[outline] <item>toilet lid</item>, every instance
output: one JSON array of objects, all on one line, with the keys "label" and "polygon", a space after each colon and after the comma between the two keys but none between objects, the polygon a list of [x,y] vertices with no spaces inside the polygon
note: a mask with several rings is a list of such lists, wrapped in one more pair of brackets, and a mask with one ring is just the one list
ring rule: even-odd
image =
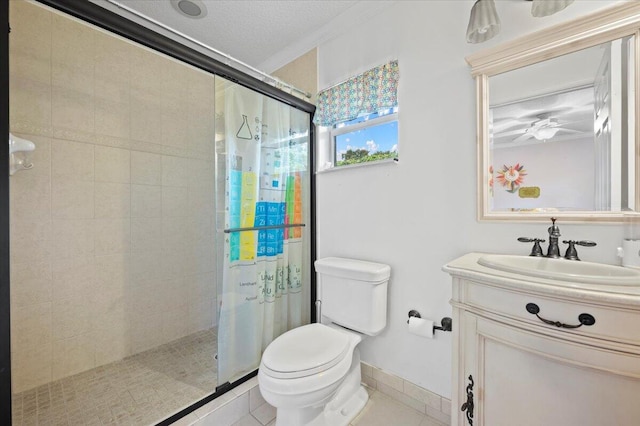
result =
[{"label": "toilet lid", "polygon": [[349,338],[347,334],[321,324],[314,323],[293,329],[276,338],[266,349],[262,358],[262,363],[269,371],[270,376],[278,378],[295,378],[308,376],[331,368],[343,359],[349,348]]}]

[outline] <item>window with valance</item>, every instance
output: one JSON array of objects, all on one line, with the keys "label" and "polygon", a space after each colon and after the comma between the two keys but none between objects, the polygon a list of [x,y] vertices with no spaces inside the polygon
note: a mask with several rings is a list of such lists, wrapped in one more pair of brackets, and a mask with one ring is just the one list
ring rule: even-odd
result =
[{"label": "window with valance", "polygon": [[317,107],[313,122],[321,128],[320,134],[326,135],[319,142],[326,147],[325,161],[320,169],[326,169],[351,165],[376,162],[383,160],[398,160],[398,124],[397,117],[398,107],[397,90],[399,78],[398,60],[395,60],[369,70],[322,91],[318,94]]}]

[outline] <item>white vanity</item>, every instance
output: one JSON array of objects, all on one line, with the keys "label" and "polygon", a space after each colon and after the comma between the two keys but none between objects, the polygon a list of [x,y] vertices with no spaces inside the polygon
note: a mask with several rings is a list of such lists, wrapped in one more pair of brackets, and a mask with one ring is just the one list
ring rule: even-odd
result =
[{"label": "white vanity", "polygon": [[640,270],[586,262],[517,256],[470,253],[447,264],[443,269],[453,277],[453,358],[452,425],[501,426],[567,426],[640,425]]}]

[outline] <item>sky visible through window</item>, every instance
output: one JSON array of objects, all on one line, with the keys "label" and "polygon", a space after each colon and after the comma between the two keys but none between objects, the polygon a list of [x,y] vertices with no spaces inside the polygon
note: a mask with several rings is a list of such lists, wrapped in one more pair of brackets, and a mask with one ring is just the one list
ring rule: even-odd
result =
[{"label": "sky visible through window", "polygon": [[397,121],[386,123],[371,127],[340,135],[336,137],[336,159],[339,161],[348,150],[356,150],[365,149],[371,154],[378,152],[387,152],[385,151],[397,152],[397,137],[398,133],[397,126]]},{"label": "sky visible through window", "polygon": [[[361,152],[364,150],[368,152],[367,159],[353,160],[353,162],[360,162],[369,161],[386,158],[392,158],[397,157],[398,143],[398,121],[391,121],[385,123],[374,125],[349,132],[343,133],[335,137],[336,151],[336,162],[338,166],[346,159],[345,154],[350,151],[352,152]],[[398,107],[360,117],[337,126],[338,128],[372,120],[381,116],[396,112]],[[379,153],[389,153],[386,155],[374,155]]]}]

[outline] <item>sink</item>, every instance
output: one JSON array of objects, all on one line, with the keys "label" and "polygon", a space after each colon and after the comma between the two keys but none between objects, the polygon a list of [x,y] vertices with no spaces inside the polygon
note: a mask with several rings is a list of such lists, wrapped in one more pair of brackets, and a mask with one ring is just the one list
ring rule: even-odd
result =
[{"label": "sink", "polygon": [[618,285],[631,285],[640,286],[640,269],[634,269],[611,265],[589,262],[526,256],[489,254],[481,257],[477,261],[480,265],[490,268],[513,273],[550,279],[583,283]]}]

